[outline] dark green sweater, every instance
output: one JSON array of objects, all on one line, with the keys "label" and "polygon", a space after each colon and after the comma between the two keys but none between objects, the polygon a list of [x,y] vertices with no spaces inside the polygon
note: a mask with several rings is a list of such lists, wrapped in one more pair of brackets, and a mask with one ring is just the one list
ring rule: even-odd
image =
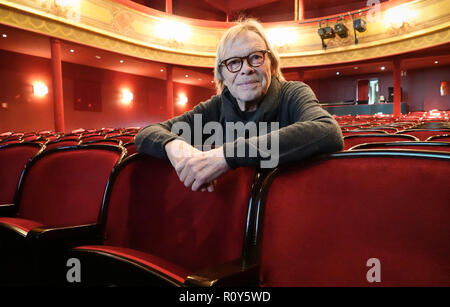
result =
[{"label": "dark green sweater", "polygon": [[[272,78],[271,84],[263,100],[255,112],[245,112],[241,111],[236,100],[226,87],[221,95],[217,95],[205,102],[201,102],[192,110],[164,122],[147,126],[140,130],[135,139],[135,144],[138,152],[161,158],[167,158],[164,145],[180,136],[171,132],[173,123],[186,122],[193,131],[194,123],[194,114],[202,114],[202,125],[212,121],[220,123],[223,128],[224,151],[228,152],[227,147],[232,146],[236,148],[238,143],[235,135],[228,135],[224,124],[240,122],[244,123],[253,122],[257,124],[261,122],[279,122],[278,134],[279,138],[279,154],[277,158],[280,164],[298,160],[308,157],[314,154],[335,152],[343,148],[343,139],[341,131],[336,121],[318,103],[317,99],[309,86],[302,82],[287,82]],[[248,136],[245,140],[246,156],[242,157],[232,156],[226,156],[227,163],[232,169],[243,166],[257,166],[262,159],[267,159],[267,152],[258,151],[258,155],[254,158],[248,155],[250,146],[256,143],[250,142]],[[201,142],[203,142],[212,135],[203,134]],[[192,145],[198,145],[191,140],[185,140]],[[268,137],[269,145],[271,139],[269,134]],[[245,141],[242,137],[240,141]]]}]

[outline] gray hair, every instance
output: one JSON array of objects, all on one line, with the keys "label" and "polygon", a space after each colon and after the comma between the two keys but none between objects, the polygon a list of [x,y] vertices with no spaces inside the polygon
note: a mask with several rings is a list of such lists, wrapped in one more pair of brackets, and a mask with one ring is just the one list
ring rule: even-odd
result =
[{"label": "gray hair", "polygon": [[220,95],[224,88],[224,79],[221,70],[220,64],[224,59],[225,54],[229,47],[231,42],[232,42],[242,33],[246,31],[250,31],[254,32],[260,36],[266,45],[267,49],[271,52],[269,54],[271,61],[271,71],[272,77],[277,77],[280,81],[284,81],[284,77],[282,75],[280,64],[280,59],[277,51],[273,48],[268,39],[264,29],[260,23],[254,19],[246,19],[237,21],[237,24],[227,30],[223,35],[218,45],[216,57],[216,62],[214,70],[214,77],[218,96]]}]

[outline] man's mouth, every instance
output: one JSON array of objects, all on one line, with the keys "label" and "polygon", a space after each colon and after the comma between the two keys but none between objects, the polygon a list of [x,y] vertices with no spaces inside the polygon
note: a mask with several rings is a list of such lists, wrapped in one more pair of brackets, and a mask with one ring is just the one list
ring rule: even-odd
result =
[{"label": "man's mouth", "polygon": [[258,82],[259,81],[254,80],[251,80],[247,81],[241,82],[237,85],[240,87],[245,88],[251,88],[255,86]]}]

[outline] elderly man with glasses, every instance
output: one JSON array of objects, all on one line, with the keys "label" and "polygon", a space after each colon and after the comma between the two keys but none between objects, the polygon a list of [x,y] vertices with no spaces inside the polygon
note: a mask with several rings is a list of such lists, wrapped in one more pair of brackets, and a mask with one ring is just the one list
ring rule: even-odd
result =
[{"label": "elderly man with glasses", "polygon": [[[335,120],[321,107],[310,87],[301,82],[288,82],[283,78],[277,53],[271,46],[261,25],[256,20],[248,19],[238,23],[226,31],[219,43],[214,74],[218,94],[205,102],[199,103],[194,109],[167,121],[145,127],[136,135],[135,142],[138,151],[161,158],[168,158],[176,170],[181,181],[189,188],[195,191],[213,191],[215,179],[230,169],[245,166],[259,166],[262,160],[271,155],[257,146],[268,139],[272,146],[276,146],[276,161],[280,164],[300,160],[315,154],[335,152],[343,148],[343,140],[341,131]],[[214,149],[203,151],[200,144],[193,144],[192,139],[180,138],[180,129],[173,129],[178,124],[183,123],[195,133],[209,122],[217,122],[223,129],[213,129],[222,131],[227,142],[216,144]],[[273,130],[269,129],[256,135],[243,135],[236,137],[234,132],[230,133],[225,127],[229,123],[242,123],[246,125],[250,123],[277,123],[278,129]],[[240,146],[244,147],[245,155],[236,154]],[[257,147],[257,155],[248,155],[253,147]],[[195,124],[196,118],[201,118],[201,126]],[[202,134],[200,142],[205,142],[207,135]]]}]

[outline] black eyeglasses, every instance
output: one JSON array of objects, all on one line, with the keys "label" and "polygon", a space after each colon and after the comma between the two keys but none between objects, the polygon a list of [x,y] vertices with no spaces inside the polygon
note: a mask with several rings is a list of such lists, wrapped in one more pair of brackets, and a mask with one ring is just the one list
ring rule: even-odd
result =
[{"label": "black eyeglasses", "polygon": [[248,64],[252,67],[258,67],[264,64],[265,58],[265,54],[271,52],[268,50],[257,50],[259,51],[255,51],[248,55],[243,57],[233,57],[225,60],[220,63],[221,67],[223,64],[231,73],[235,73],[240,71],[242,67],[243,63],[243,60],[246,59]]}]

